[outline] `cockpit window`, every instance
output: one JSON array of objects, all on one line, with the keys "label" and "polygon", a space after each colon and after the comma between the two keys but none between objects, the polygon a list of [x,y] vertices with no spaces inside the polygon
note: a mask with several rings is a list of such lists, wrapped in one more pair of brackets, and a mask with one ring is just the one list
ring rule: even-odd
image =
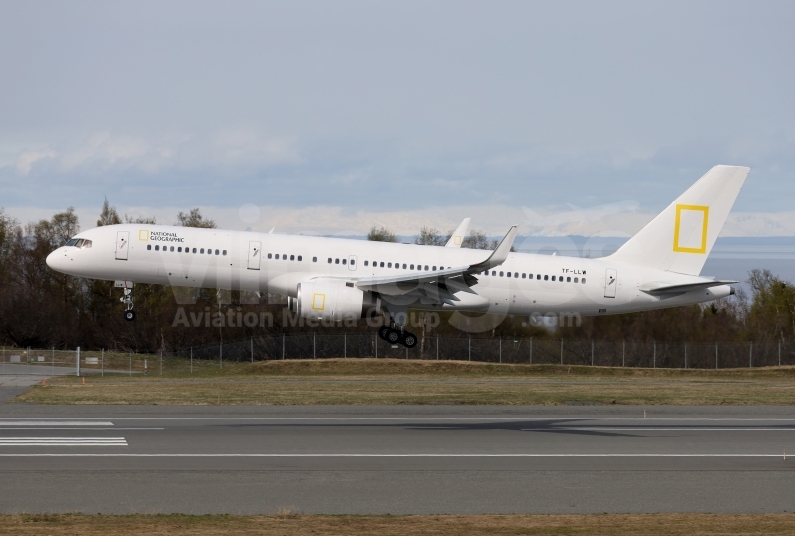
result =
[{"label": "cockpit window", "polygon": [[69,246],[75,246],[75,245],[78,241],[78,239],[74,238],[72,239],[71,239],[64,245]]},{"label": "cockpit window", "polygon": [[81,247],[84,249],[93,247],[92,246],[92,241],[90,240],[85,240]]},{"label": "cockpit window", "polygon": [[83,239],[79,239],[75,245],[75,247],[81,248],[84,242],[84,240]]}]

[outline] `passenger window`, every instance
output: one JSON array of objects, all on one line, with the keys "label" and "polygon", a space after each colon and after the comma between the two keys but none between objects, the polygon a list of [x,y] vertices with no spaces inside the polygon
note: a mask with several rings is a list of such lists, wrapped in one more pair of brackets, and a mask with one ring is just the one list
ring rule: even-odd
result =
[{"label": "passenger window", "polygon": [[414,270],[414,264],[411,264],[410,267],[411,270]]},{"label": "passenger window", "polygon": [[152,248],[151,244],[148,244],[147,246],[147,250],[151,250]]},{"label": "passenger window", "polygon": [[351,265],[355,265],[355,261],[356,263],[355,259],[351,259],[350,263]]},{"label": "passenger window", "polygon": [[586,283],[586,279],[584,278],[582,278],[581,283],[584,284]]},{"label": "passenger window", "polygon": [[195,254],[197,252],[197,248],[193,248],[192,252]]},{"label": "passenger window", "polygon": [[208,249],[207,252],[208,255],[212,255],[212,249]]},{"label": "passenger window", "polygon": [[340,263],[340,259],[338,258],[335,259],[335,264],[339,264]]},{"label": "passenger window", "polygon": [[541,274],[537,274],[536,279],[539,280],[541,279]]},{"label": "passenger window", "polygon": [[366,266],[367,268],[369,261],[365,260],[364,262],[364,266]]},{"label": "passenger window", "polygon": [[544,275],[544,280],[547,281],[549,280],[549,276],[548,275]]},{"label": "passenger window", "polygon": [[384,267],[384,262],[380,262],[380,267],[384,268],[382,267]]},{"label": "passenger window", "polygon": [[328,263],[331,264],[332,262],[332,258],[328,258]]},{"label": "passenger window", "polygon": [[272,254],[270,253],[268,253],[267,256],[268,259],[271,259],[272,258]]},{"label": "passenger window", "polygon": [[174,246],[171,246],[170,249],[171,252],[174,252]]},{"label": "passenger window", "polygon": [[496,271],[491,271],[491,275],[494,276],[496,276]]},{"label": "passenger window", "polygon": [[428,265],[425,265],[424,268],[425,272],[426,271],[429,269]]},{"label": "passenger window", "polygon": [[407,267],[408,266],[404,263],[402,266],[403,269],[406,269]]},{"label": "passenger window", "polygon": [[526,277],[526,273],[522,273],[522,278],[525,279]]},{"label": "passenger window", "polygon": [[222,253],[222,255],[226,256],[227,254],[227,250],[223,250]]},{"label": "passenger window", "polygon": [[436,271],[437,267],[436,269],[436,266],[433,266],[432,269],[434,271]]},{"label": "passenger window", "polygon": [[499,274],[500,277],[504,277],[504,272],[502,271],[500,271]]},{"label": "passenger window", "polygon": [[219,255],[220,253],[220,252],[217,248],[215,251],[215,255]]},{"label": "passenger window", "polygon": [[315,256],[312,258],[312,262],[317,262],[317,257]]},{"label": "passenger window", "polygon": [[204,254],[205,251],[204,248],[201,248],[200,250],[200,254]]},{"label": "passenger window", "polygon": [[345,265],[347,264],[347,259],[342,258],[344,259],[342,259],[342,264]]},{"label": "passenger window", "polygon": [[290,255],[290,259],[291,261],[295,260],[295,256],[294,255]]},{"label": "passenger window", "polygon": [[519,276],[519,274],[515,272],[514,275],[515,278],[518,278]]},{"label": "passenger window", "polygon": [[297,257],[297,261],[301,262],[302,260],[302,256],[300,255],[298,256]]},{"label": "passenger window", "polygon": [[578,282],[578,277],[575,277],[574,279],[574,283],[578,283],[579,281]]},{"label": "passenger window", "polygon": [[511,272],[507,272],[507,277],[511,277]]},{"label": "passenger window", "polygon": [[571,277],[567,277],[567,282],[571,282]]},{"label": "passenger window", "polygon": [[556,276],[553,275],[551,278],[552,281],[556,281]]},{"label": "passenger window", "polygon": [[392,268],[392,263],[390,262],[391,263],[387,263],[387,267],[390,268]]},{"label": "passenger window", "polygon": [[177,250],[177,252],[182,252],[182,247],[178,247]]},{"label": "passenger window", "polygon": [[159,245],[155,245],[155,251],[159,251],[160,248]]}]

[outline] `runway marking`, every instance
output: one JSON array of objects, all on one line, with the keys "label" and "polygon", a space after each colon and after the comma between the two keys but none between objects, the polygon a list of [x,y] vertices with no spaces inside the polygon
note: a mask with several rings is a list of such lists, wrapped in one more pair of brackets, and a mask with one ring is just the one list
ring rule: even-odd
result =
[{"label": "runway marking", "polygon": [[[20,428],[22,427],[2,427],[0,431],[9,430],[107,430],[107,428],[91,427],[81,427],[77,428],[73,427],[38,427],[34,428],[28,427]],[[128,430],[165,430],[165,427],[114,427],[113,431]]]},{"label": "runway marking", "polygon": [[75,421],[49,420],[4,420],[0,422],[0,427],[9,426],[113,426],[113,423],[109,421],[101,421],[99,422],[91,420]]},{"label": "runway marking", "polygon": [[27,437],[0,437],[0,446],[128,446],[126,439],[123,437]]},{"label": "runway marking", "polygon": [[581,453],[561,454],[548,454],[512,453],[494,454],[418,453],[396,454],[338,453],[306,453],[302,454],[284,453],[209,453],[205,454],[195,453],[0,453],[0,457],[120,457],[143,458],[273,458],[769,458],[781,458],[783,454],[690,454],[638,453],[634,454],[616,453],[607,453],[585,454]]}]

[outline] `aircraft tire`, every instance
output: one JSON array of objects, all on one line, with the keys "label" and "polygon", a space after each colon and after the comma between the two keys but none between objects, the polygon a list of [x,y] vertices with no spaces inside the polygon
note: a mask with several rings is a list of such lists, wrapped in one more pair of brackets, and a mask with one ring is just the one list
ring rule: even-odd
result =
[{"label": "aircraft tire", "polygon": [[405,332],[404,334],[403,341],[402,341],[404,346],[409,349],[414,348],[417,344],[417,337],[413,333]]},{"label": "aircraft tire", "polygon": [[401,332],[395,329],[390,328],[386,335],[386,340],[391,344],[395,345],[401,342]]},{"label": "aircraft tire", "polygon": [[378,329],[378,336],[383,340],[387,340],[387,335],[390,329],[392,329],[387,326],[383,326]]},{"label": "aircraft tire", "polygon": [[136,316],[135,312],[132,310],[128,310],[124,312],[124,316],[125,320],[131,322],[135,320]]}]

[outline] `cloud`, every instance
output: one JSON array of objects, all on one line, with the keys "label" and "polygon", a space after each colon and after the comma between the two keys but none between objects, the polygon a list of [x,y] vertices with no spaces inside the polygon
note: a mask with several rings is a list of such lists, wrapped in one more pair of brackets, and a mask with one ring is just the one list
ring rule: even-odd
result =
[{"label": "cloud", "polygon": [[22,175],[28,175],[36,162],[45,159],[51,159],[56,157],[58,155],[54,151],[47,149],[46,150],[34,151],[30,151],[26,150],[21,152],[15,161],[14,166],[18,173]]}]

